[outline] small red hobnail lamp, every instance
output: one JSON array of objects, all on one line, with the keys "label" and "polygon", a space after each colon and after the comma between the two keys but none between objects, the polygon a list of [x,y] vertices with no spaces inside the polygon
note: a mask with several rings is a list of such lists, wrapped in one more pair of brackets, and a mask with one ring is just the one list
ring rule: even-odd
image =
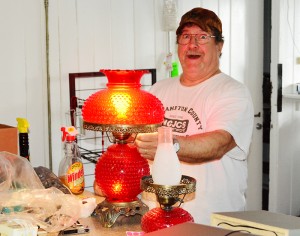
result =
[{"label": "small red hobnail lamp", "polygon": [[[180,207],[180,205],[183,201],[186,195],[195,192],[196,188],[196,180],[193,178],[188,176],[182,175],[181,179],[180,184],[176,185],[160,185],[153,183],[152,176],[145,176],[142,178],[141,185],[142,189],[147,192],[155,193],[160,206],[152,209],[143,215],[141,222],[141,227],[143,231],[147,233],[161,229],[170,227],[179,224],[187,222],[194,222],[194,220],[190,213]],[[173,207],[178,202],[180,202],[179,206]]]}]

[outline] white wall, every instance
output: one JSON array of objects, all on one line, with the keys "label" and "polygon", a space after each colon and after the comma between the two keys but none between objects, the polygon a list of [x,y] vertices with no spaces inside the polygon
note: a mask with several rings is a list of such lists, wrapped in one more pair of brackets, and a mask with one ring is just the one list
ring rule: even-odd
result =
[{"label": "white wall", "polygon": [[48,135],[47,94],[46,90],[47,86],[46,67],[45,32],[45,19],[43,2],[38,0],[15,0],[11,1],[0,1],[0,68],[1,74],[0,97],[0,123],[13,126],[17,126],[16,117],[26,118],[30,125],[29,141],[31,162],[36,166],[49,166]]},{"label": "white wall", "polygon": [[[273,127],[271,131],[270,170],[270,210],[295,215],[300,215],[300,187],[299,183],[300,175],[299,169],[300,163],[299,152],[300,154],[300,133],[297,131],[300,130],[300,95],[296,95],[295,84],[300,82],[300,65],[296,63],[296,58],[300,56],[300,30],[299,26],[300,22],[300,5],[299,1],[290,0],[282,1],[273,1],[273,10],[274,32],[272,44],[274,47],[272,53],[273,54],[272,61],[273,70],[272,71],[272,81],[274,89],[272,99],[272,123]],[[282,107],[282,112],[277,113],[277,63],[281,63],[283,68],[282,83],[283,91],[284,95]]]}]

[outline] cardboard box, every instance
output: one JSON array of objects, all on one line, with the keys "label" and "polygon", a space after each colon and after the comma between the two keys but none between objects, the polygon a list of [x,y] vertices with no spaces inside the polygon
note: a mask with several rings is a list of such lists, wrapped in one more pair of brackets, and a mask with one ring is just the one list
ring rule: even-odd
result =
[{"label": "cardboard box", "polygon": [[5,151],[18,155],[18,129],[15,127],[10,126],[2,124],[0,124],[0,151]]},{"label": "cardboard box", "polygon": [[224,236],[228,235],[237,236],[253,236],[255,235],[249,233],[238,231],[234,231],[220,228],[206,225],[199,224],[188,222],[180,224],[178,224],[173,226],[148,233],[144,234],[144,236],[185,236],[183,235],[190,236]]},{"label": "cardboard box", "polygon": [[220,227],[225,229],[234,230],[242,230],[250,232],[255,235],[268,236],[272,236],[276,235],[281,236],[300,236],[300,218],[295,216],[287,215],[281,213],[277,213],[263,210],[259,210],[257,211],[225,212],[213,213],[211,217],[211,225]]}]

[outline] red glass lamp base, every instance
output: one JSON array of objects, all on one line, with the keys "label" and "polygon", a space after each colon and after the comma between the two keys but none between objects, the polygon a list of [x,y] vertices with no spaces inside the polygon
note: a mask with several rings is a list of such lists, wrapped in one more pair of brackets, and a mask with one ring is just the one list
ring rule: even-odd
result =
[{"label": "red glass lamp base", "polygon": [[150,232],[169,227],[182,223],[189,222],[194,222],[194,220],[190,213],[183,209],[178,207],[173,209],[169,211],[164,210],[158,207],[147,212],[142,218],[141,223],[141,227],[143,231],[147,233]]},{"label": "red glass lamp base", "polygon": [[140,180],[144,175],[149,175],[150,171],[149,166],[147,160],[140,155],[135,146],[127,144],[114,144],[109,146],[107,150],[99,159],[96,165],[95,170],[95,177],[96,183],[110,202],[129,202],[137,200],[137,195],[142,192],[140,185]]}]

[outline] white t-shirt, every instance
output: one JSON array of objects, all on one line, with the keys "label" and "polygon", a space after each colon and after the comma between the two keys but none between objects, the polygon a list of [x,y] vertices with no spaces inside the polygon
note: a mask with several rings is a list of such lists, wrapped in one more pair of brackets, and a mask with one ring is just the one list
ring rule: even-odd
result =
[{"label": "white t-shirt", "polygon": [[[253,106],[251,97],[249,91],[243,84],[233,79],[224,73],[220,73],[205,81],[195,86],[189,87],[182,86],[179,81],[179,77],[162,80],[153,85],[150,92],[160,99],[164,106],[165,111],[164,126],[172,126],[174,135],[187,136],[221,129],[229,132],[233,137],[237,145],[234,149],[230,151],[219,160],[201,164],[189,164],[181,161],[182,174],[196,178],[197,182],[196,187],[195,198],[182,204],[181,207],[193,215],[195,223],[210,224],[210,216],[212,212],[233,211],[245,210],[245,193],[247,186],[247,157],[252,136],[253,122]],[[145,200],[150,208],[156,207],[155,203]]]}]

